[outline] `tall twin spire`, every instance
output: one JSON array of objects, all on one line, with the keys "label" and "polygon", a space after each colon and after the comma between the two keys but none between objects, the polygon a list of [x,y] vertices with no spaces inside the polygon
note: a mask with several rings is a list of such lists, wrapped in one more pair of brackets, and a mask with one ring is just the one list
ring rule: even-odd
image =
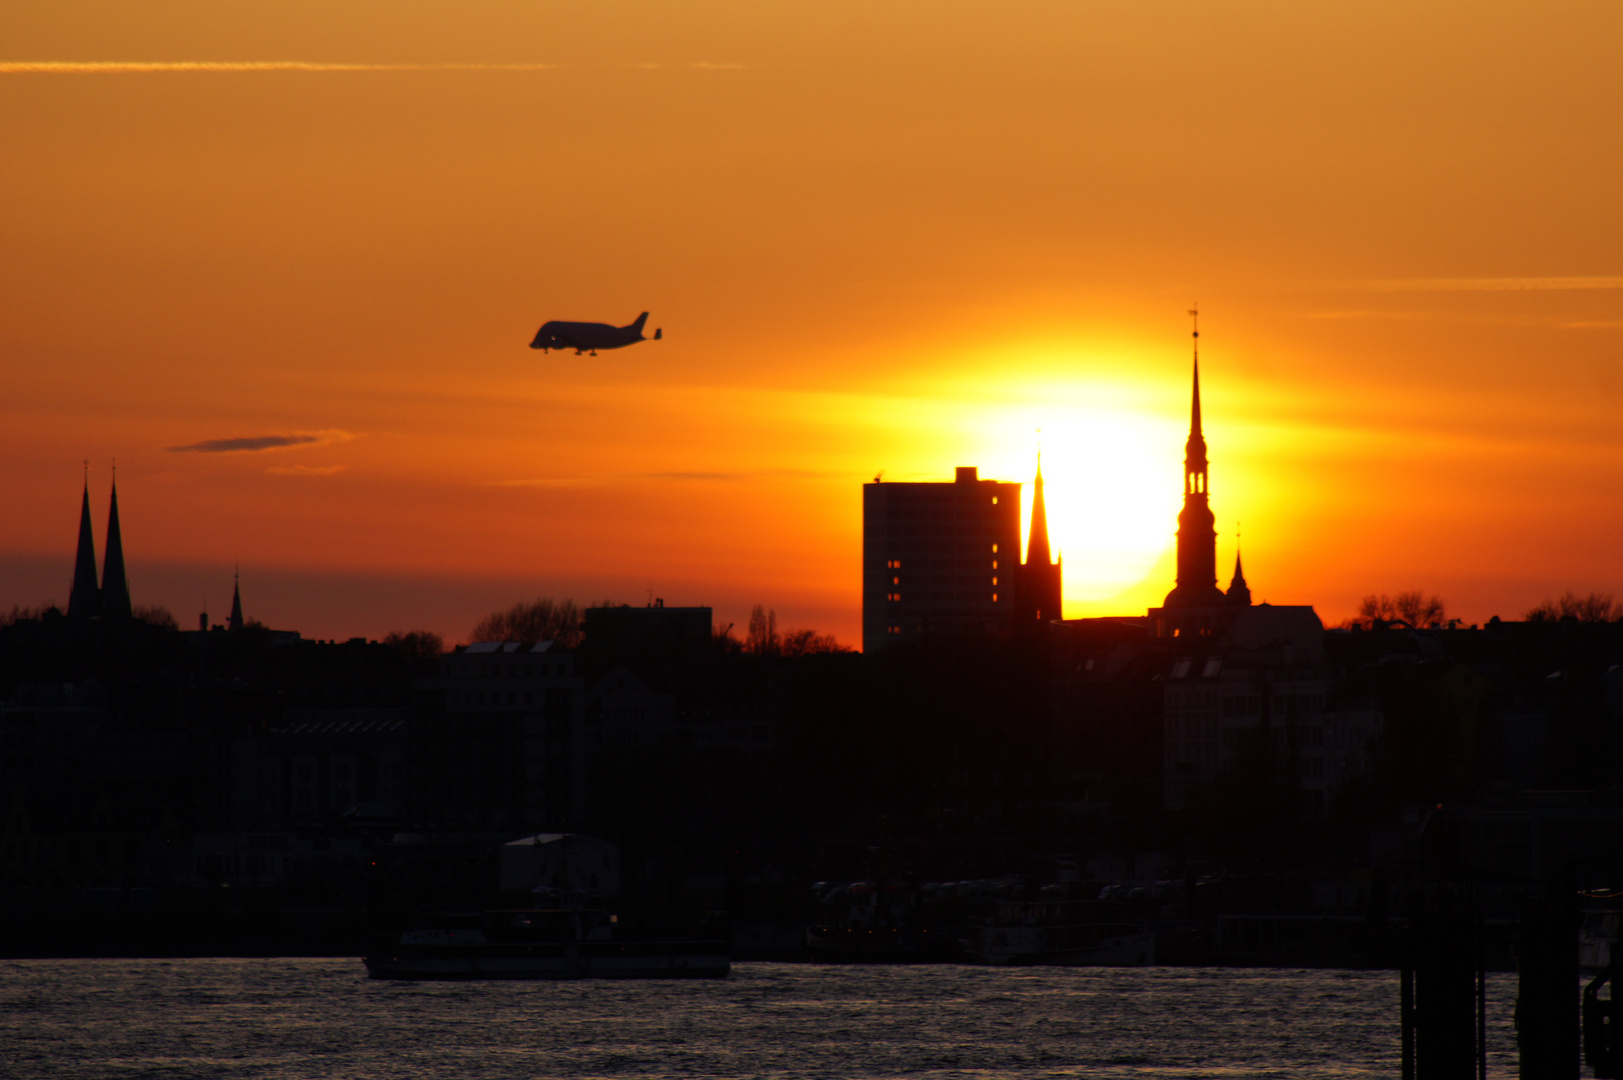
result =
[{"label": "tall twin spire", "polygon": [[105,550],[101,593],[102,607],[101,614],[105,617],[127,618],[132,616],[132,603],[126,576],[118,508],[115,471],[111,495],[108,530]]},{"label": "tall twin spire", "polygon": [[68,616],[83,619],[97,616],[127,618],[132,615],[132,604],[125,568],[117,501],[115,472],[111,498],[104,567],[98,583],[88,489],[88,462],[87,464],[73,582],[69,599]]},{"label": "tall twin spire", "polygon": [[73,618],[89,618],[100,614],[100,590],[98,581],[88,489],[88,467],[87,463],[73,582],[69,598],[68,615]]}]

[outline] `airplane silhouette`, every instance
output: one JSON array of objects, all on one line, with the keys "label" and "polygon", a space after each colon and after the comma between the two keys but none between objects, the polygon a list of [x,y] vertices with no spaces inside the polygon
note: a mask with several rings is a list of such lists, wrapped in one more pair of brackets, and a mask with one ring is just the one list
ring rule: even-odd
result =
[{"label": "airplane silhouette", "polygon": [[[540,329],[529,347],[544,350],[574,348],[577,356],[586,351],[595,356],[597,348],[610,349],[624,347],[647,339],[641,334],[649,314],[645,311],[631,325],[620,327],[599,323],[548,321]],[[662,329],[656,329],[653,340],[662,339]]]}]

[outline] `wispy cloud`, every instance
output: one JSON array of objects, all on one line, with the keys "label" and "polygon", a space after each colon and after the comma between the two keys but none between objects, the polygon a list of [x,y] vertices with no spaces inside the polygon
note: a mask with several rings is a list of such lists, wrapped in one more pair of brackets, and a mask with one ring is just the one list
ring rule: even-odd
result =
[{"label": "wispy cloud", "polygon": [[1393,292],[1496,292],[1618,290],[1623,289],[1623,276],[1570,276],[1564,277],[1463,278],[1399,279],[1361,283],[1361,287],[1374,291]]},{"label": "wispy cloud", "polygon": [[260,435],[204,440],[196,443],[166,447],[169,452],[222,453],[237,453],[256,452],[345,441],[355,438],[353,434],[335,429],[326,431]]},{"label": "wispy cloud", "polygon": [[1318,320],[1359,320],[1382,319],[1414,319],[1422,317],[1417,313],[1373,310],[1348,310],[1344,311],[1333,311],[1311,312],[1304,314],[1303,318]]},{"label": "wispy cloud", "polygon": [[632,483],[651,481],[689,483],[737,483],[768,480],[783,480],[850,479],[850,473],[794,469],[769,469],[754,471],[671,471],[647,473],[626,473],[608,474],[592,477],[536,477],[486,481],[484,487],[505,487],[559,488]]},{"label": "wispy cloud", "polygon": [[1623,329],[1623,320],[1588,320],[1586,321],[1571,321],[1559,323],[1559,328],[1564,329]]},{"label": "wispy cloud", "polygon": [[750,473],[734,472],[677,471],[645,474],[645,478],[659,480],[711,482],[740,482],[751,478]]},{"label": "wispy cloud", "polygon": [[494,487],[564,488],[584,486],[603,482],[599,479],[581,477],[538,477],[486,481],[483,486]]},{"label": "wispy cloud", "polygon": [[[689,69],[718,71],[723,70],[743,70],[747,66],[741,63],[731,62],[722,63],[705,61],[698,61],[686,65]],[[678,65],[671,65],[659,62],[624,63],[623,67],[636,70],[656,70]]]},{"label": "wispy cloud", "polygon": [[176,72],[384,72],[442,71],[539,71],[556,69],[560,65],[543,63],[499,64],[477,63],[331,63],[284,60],[280,61],[0,61],[0,73],[87,74],[130,74]]},{"label": "wispy cloud", "polygon": [[311,466],[301,465],[269,467],[265,470],[268,474],[284,476],[331,476],[345,469],[344,465]]}]

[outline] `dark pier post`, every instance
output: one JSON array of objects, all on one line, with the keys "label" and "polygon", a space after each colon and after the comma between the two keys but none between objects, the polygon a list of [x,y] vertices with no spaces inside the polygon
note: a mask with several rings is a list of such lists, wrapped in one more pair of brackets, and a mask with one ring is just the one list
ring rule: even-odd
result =
[{"label": "dark pier post", "polygon": [[1545,899],[1529,903],[1521,918],[1519,940],[1519,977],[1516,1019],[1520,1052],[1520,1076],[1525,1080],[1568,1080],[1579,1076],[1580,1004],[1578,950],[1578,915],[1575,890],[1567,873],[1566,880],[1551,887]]},{"label": "dark pier post", "polygon": [[1411,898],[1410,924],[1405,943],[1401,981],[1402,1073],[1404,1080],[1480,1080],[1484,1067],[1481,938],[1478,912],[1447,892],[1431,896]]}]

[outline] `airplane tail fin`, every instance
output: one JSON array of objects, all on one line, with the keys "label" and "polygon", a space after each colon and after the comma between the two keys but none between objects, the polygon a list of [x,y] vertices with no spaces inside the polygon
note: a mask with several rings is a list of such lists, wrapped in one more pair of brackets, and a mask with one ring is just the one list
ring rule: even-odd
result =
[{"label": "airplane tail fin", "polygon": [[662,340],[662,328],[657,328],[654,335],[654,340]]},{"label": "airplane tail fin", "polygon": [[648,312],[643,312],[627,329],[634,330],[640,335],[648,317]]}]

